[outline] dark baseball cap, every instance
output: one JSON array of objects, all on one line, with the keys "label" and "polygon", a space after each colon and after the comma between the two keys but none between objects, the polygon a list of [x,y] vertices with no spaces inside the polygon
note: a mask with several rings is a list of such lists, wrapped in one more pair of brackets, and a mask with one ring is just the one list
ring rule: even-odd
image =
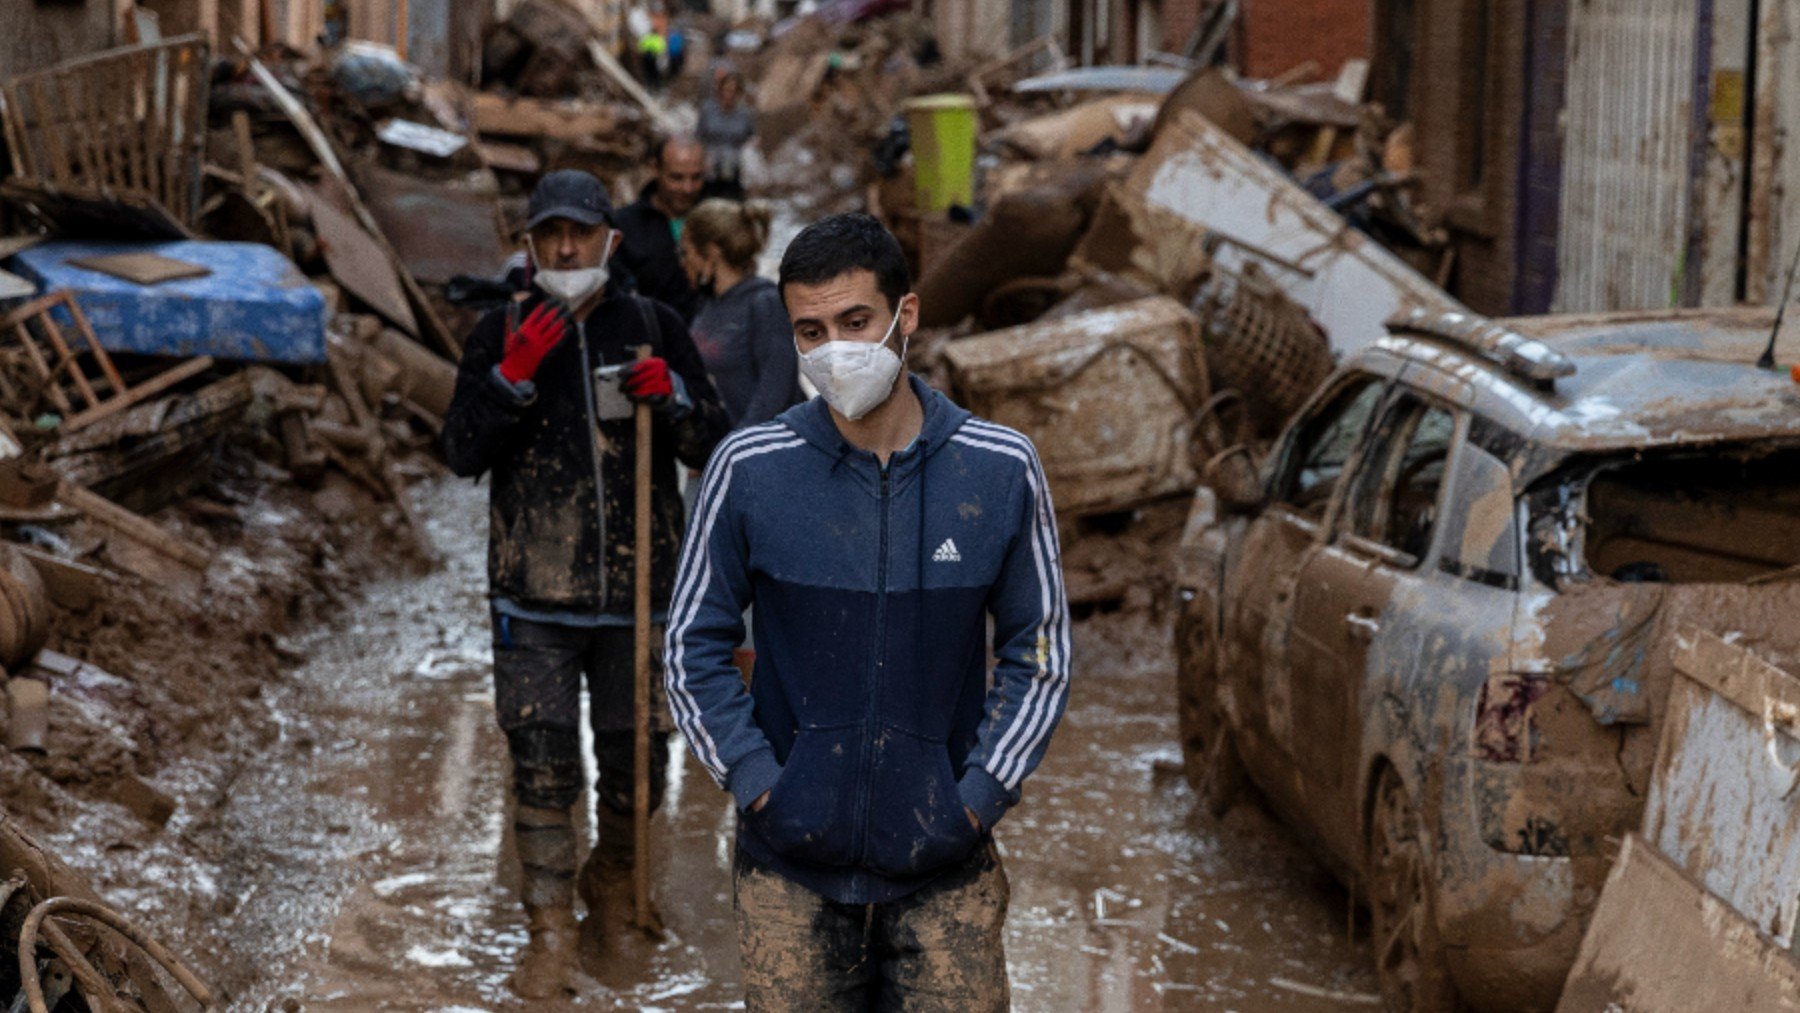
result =
[{"label": "dark baseball cap", "polygon": [[586,225],[613,224],[613,206],[604,185],[590,173],[581,170],[565,169],[549,173],[540,178],[530,197],[525,227],[528,231],[553,218],[564,218]]}]

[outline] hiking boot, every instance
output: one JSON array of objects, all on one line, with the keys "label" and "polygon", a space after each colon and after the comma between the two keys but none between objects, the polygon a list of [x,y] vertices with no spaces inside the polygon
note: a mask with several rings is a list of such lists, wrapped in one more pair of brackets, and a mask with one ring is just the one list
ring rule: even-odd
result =
[{"label": "hiking boot", "polygon": [[578,926],[569,908],[530,909],[528,927],[529,939],[509,983],[515,993],[524,999],[549,999],[577,991],[574,980]]}]

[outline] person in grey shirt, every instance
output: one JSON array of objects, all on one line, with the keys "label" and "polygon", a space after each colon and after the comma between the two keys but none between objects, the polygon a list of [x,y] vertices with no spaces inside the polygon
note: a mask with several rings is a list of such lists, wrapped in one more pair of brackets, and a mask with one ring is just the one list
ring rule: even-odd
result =
[{"label": "person in grey shirt", "polygon": [[736,72],[727,72],[720,78],[714,94],[701,103],[696,134],[704,147],[708,182],[719,196],[742,196],[742,169],[743,149],[755,135],[754,112],[743,102],[743,80]]},{"label": "person in grey shirt", "polygon": [[799,383],[798,360],[788,316],[774,283],[755,274],[755,263],[770,234],[771,212],[759,201],[743,203],[714,198],[702,202],[686,219],[680,246],[683,267],[705,298],[689,330],[734,429],[764,423],[805,398]]}]

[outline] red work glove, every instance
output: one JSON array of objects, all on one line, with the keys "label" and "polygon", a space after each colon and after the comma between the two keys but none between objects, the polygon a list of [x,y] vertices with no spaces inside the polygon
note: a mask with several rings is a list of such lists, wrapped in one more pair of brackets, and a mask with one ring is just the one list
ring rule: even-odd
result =
[{"label": "red work glove", "polygon": [[547,302],[542,304],[506,335],[499,370],[502,376],[510,382],[516,384],[533,378],[542,360],[566,336],[567,322],[561,309]]},{"label": "red work glove", "polygon": [[674,395],[674,382],[666,360],[660,357],[652,357],[632,363],[625,377],[625,392],[630,399],[656,407],[663,404]]}]

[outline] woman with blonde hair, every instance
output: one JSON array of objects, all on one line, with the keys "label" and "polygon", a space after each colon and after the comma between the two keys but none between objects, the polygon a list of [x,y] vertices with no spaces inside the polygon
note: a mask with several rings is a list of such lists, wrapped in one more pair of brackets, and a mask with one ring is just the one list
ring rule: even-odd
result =
[{"label": "woman with blonde hair", "polygon": [[789,319],[775,283],[755,274],[756,260],[768,240],[772,217],[769,207],[758,201],[738,202],[715,198],[703,201],[687,216],[680,241],[683,268],[705,300],[689,329],[735,429],[766,422],[805,398],[799,384],[797,355]]}]

